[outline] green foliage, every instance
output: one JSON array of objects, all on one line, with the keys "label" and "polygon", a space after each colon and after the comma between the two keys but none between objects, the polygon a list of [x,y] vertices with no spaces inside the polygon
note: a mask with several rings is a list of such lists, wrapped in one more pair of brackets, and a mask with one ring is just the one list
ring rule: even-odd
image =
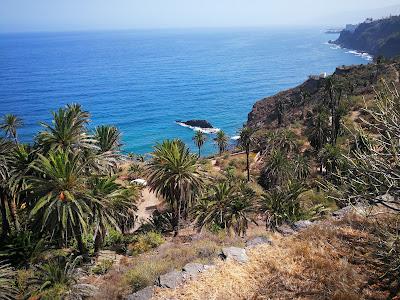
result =
[{"label": "green foliage", "polygon": [[228,231],[232,230],[238,235],[245,235],[249,222],[254,222],[254,205],[255,193],[247,184],[242,182],[238,183],[233,183],[228,181],[224,181],[210,187],[210,189],[205,196],[201,198],[197,205],[193,209],[193,213],[195,217],[196,227],[200,230],[204,227],[212,228],[219,227]]},{"label": "green foliage", "polygon": [[3,300],[10,300],[15,299],[15,297],[17,293],[17,291],[15,287],[15,280],[16,274],[9,264],[5,264],[4,262],[0,262],[0,299]]},{"label": "green foliage", "polygon": [[262,186],[266,189],[269,189],[274,186],[283,184],[289,180],[292,176],[292,169],[293,171],[292,165],[286,154],[279,150],[275,150],[268,158],[265,167],[260,174],[259,183]]},{"label": "green foliage", "polygon": [[198,148],[199,153],[198,151],[199,158],[201,155],[201,147],[203,146],[207,139],[207,136],[202,131],[198,130],[197,132],[196,130],[193,140],[195,144]]},{"label": "green foliage", "polygon": [[97,275],[103,275],[107,273],[111,268],[113,266],[113,262],[114,261],[105,259],[106,260],[102,260],[98,263],[92,268],[92,272]]},{"label": "green foliage", "polygon": [[229,143],[229,138],[224,131],[220,130],[221,131],[218,131],[216,136],[214,139],[214,141],[217,146],[219,150],[219,155],[222,155],[223,152],[226,151],[227,148]]},{"label": "green foliage", "polygon": [[5,115],[4,115],[3,119],[0,123],[0,129],[4,131],[6,136],[13,139],[17,142],[17,129],[23,126],[22,118],[21,120],[18,116],[11,114],[7,114]]},{"label": "green foliage", "polygon": [[305,190],[305,189],[301,183],[290,183],[285,186],[279,186],[267,192],[264,196],[259,203],[261,212],[266,215],[266,228],[274,229],[283,223],[287,222],[291,222],[295,221],[299,219],[301,215],[301,208],[300,204],[299,197]]},{"label": "green foliage", "polygon": [[133,243],[128,246],[128,252],[129,254],[134,256],[148,251],[152,249],[157,247],[163,243],[164,243],[164,239],[160,233],[154,232],[147,232],[149,233],[140,234]]},{"label": "green foliage", "polygon": [[192,201],[202,184],[202,179],[201,174],[197,166],[197,156],[190,153],[189,149],[179,140],[166,140],[161,144],[157,144],[152,154],[152,158],[147,167],[148,177],[148,182],[150,189],[160,195],[169,202],[171,208],[174,214],[174,226],[175,236],[179,232],[181,213],[187,213],[188,209],[192,206]]},{"label": "green foliage", "polygon": [[330,134],[330,128],[328,123],[329,117],[327,113],[323,109],[315,112],[317,114],[315,118],[311,118],[309,121],[309,125],[306,131],[306,134],[311,145],[317,152],[328,142]]}]

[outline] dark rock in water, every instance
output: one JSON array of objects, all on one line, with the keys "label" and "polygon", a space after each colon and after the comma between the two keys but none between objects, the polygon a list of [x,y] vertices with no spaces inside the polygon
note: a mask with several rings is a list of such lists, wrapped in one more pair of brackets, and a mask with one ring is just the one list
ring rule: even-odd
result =
[{"label": "dark rock in water", "polygon": [[246,246],[247,248],[251,248],[255,247],[259,245],[265,244],[272,245],[272,241],[265,237],[259,236],[261,237],[256,237],[250,240],[246,241]]},{"label": "dark rock in water", "polygon": [[204,120],[195,120],[181,121],[177,120],[176,122],[185,124],[189,126],[203,128],[207,129],[211,129],[214,127],[208,121]]},{"label": "dark rock in water", "polygon": [[127,297],[126,299],[129,300],[148,300],[152,298],[153,296],[155,287],[153,286],[149,286],[135,293],[128,296]]}]

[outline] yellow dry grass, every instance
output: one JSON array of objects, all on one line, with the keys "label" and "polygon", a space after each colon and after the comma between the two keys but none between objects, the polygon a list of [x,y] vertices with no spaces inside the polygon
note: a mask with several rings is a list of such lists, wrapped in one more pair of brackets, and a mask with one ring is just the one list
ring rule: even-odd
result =
[{"label": "yellow dry grass", "polygon": [[233,262],[221,263],[214,269],[203,274],[196,280],[174,290],[159,289],[153,299],[213,299],[217,300],[234,299],[370,299],[386,299],[388,293],[380,285],[379,277],[382,273],[375,261],[375,254],[382,238],[380,234],[382,228],[388,225],[387,217],[368,218],[357,215],[351,215],[340,221],[331,220],[312,227],[294,236],[288,237],[274,237],[274,246],[261,246],[249,252],[249,262],[242,265]]}]

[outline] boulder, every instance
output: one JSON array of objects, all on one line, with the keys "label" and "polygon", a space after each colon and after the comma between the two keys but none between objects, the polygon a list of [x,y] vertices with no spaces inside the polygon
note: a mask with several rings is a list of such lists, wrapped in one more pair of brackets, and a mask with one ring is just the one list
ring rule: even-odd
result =
[{"label": "boulder", "polygon": [[187,277],[194,277],[203,272],[204,270],[205,272],[205,265],[198,263],[189,263],[185,265],[182,270],[186,273],[184,274],[189,276]]},{"label": "boulder", "polygon": [[179,284],[183,283],[185,279],[184,272],[175,270],[173,271],[168,273],[160,276],[157,280],[156,285],[163,288],[176,288]]},{"label": "boulder", "polygon": [[211,129],[214,127],[208,121],[204,120],[193,120],[183,121],[177,120],[176,122],[184,124],[189,126],[202,128],[207,129]]},{"label": "boulder", "polygon": [[340,209],[332,213],[333,217],[337,218],[339,219],[343,217],[352,210],[352,207],[351,206],[347,206],[345,207]]},{"label": "boulder", "polygon": [[295,232],[289,225],[285,224],[281,225],[277,227],[277,232],[278,232],[283,235],[291,235],[295,233]]},{"label": "boulder", "polygon": [[302,220],[295,222],[293,225],[293,227],[295,231],[299,231],[303,230],[307,228],[313,224],[311,221],[307,220]]},{"label": "boulder", "polygon": [[232,260],[236,261],[240,263],[244,263],[248,261],[248,257],[246,253],[245,249],[236,247],[227,247],[223,248],[221,253],[220,256],[225,260]]},{"label": "boulder", "polygon": [[96,286],[88,284],[76,284],[72,286],[67,294],[64,299],[69,300],[83,300],[83,299],[95,297],[96,293],[100,290]]},{"label": "boulder", "polygon": [[127,296],[126,300],[147,300],[151,299],[154,293],[155,286],[149,286],[137,292]]},{"label": "boulder", "polygon": [[269,239],[265,237],[259,236],[261,237],[256,237],[247,241],[246,242],[246,248],[253,248],[259,245],[268,244],[268,245],[272,245],[272,241]]}]

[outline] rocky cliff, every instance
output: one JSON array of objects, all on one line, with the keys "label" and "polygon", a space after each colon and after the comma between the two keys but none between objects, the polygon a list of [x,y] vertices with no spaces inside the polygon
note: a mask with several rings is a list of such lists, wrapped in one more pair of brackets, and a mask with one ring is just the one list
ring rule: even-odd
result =
[{"label": "rocky cliff", "polygon": [[[284,127],[304,118],[307,113],[311,113],[313,107],[328,97],[325,89],[327,78],[319,77],[311,77],[302,84],[294,88],[279,93],[273,96],[265,98],[256,102],[248,116],[248,125],[253,128],[276,128],[280,126]],[[367,65],[347,66],[338,67],[334,73],[336,81],[343,85],[345,92],[347,96],[363,96],[373,94],[373,87],[377,85],[380,78],[384,78],[388,82],[399,82],[400,60],[392,60],[382,63],[371,63]]]},{"label": "rocky cliff", "polygon": [[388,18],[374,21],[368,20],[365,22],[360,24],[353,30],[343,30],[337,40],[333,42],[343,47],[369,53],[375,56],[379,56],[381,55],[387,58],[392,58],[400,55],[400,16],[395,16]]}]

